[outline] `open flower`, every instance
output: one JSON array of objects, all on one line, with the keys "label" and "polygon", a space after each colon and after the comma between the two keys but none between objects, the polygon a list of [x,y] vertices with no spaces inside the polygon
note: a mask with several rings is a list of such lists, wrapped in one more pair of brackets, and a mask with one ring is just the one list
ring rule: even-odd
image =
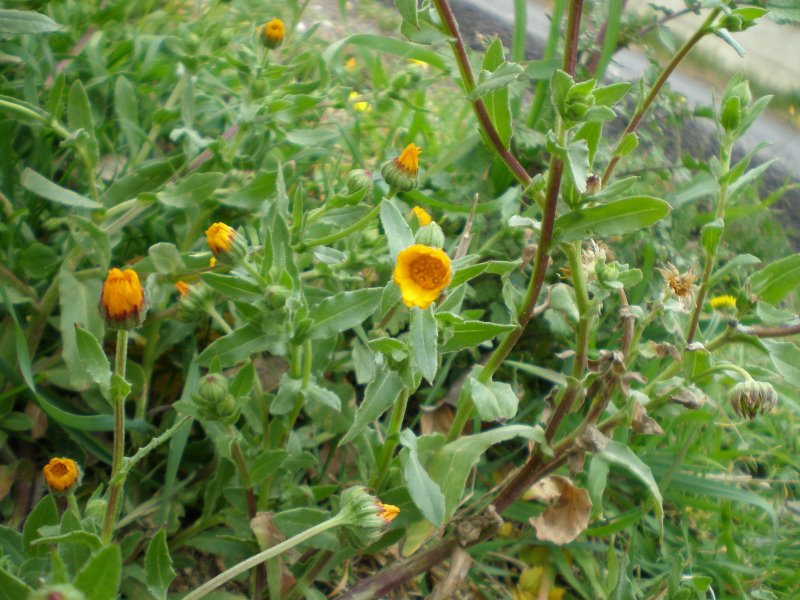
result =
[{"label": "open flower", "polygon": [[711,298],[709,302],[712,308],[716,310],[722,311],[729,310],[735,310],[736,306],[736,297],[729,295],[722,295]]},{"label": "open flower", "polygon": [[230,265],[236,265],[240,263],[246,255],[247,249],[247,245],[242,237],[236,230],[224,223],[220,222],[216,222],[209,227],[205,232],[208,246],[216,258],[221,262]]},{"label": "open flower", "polygon": [[282,20],[278,18],[274,18],[263,25],[260,32],[262,43],[269,48],[273,49],[279,47],[284,41],[286,30],[285,26]]},{"label": "open flower", "polygon": [[77,463],[73,460],[68,458],[52,458],[47,465],[44,466],[42,470],[46,483],[51,490],[58,493],[66,491],[74,486],[79,477],[80,473]]},{"label": "open flower", "polygon": [[349,101],[352,105],[355,110],[361,112],[367,112],[371,110],[371,105],[366,101],[361,98],[363,98],[361,94],[355,91],[351,91],[348,97]]},{"label": "open flower", "polygon": [[382,168],[381,173],[385,181],[389,184],[391,188],[397,192],[402,192],[409,191],[416,188],[419,184],[418,172],[419,166],[419,156],[422,151],[421,148],[412,143],[407,145],[398,157],[385,163]]},{"label": "open flower", "polygon": [[110,269],[102,287],[99,309],[108,327],[114,329],[129,329],[141,326],[145,318],[148,306],[146,295],[135,270],[113,268]]},{"label": "open flower", "polygon": [[422,309],[427,308],[449,284],[452,278],[450,258],[441,249],[419,244],[413,244],[399,253],[393,275],[394,280],[401,290],[403,301],[407,307],[416,306]]},{"label": "open flower", "polygon": [[414,206],[409,214],[409,218],[415,215],[420,226],[425,226],[432,222],[432,218],[430,214],[423,208],[418,206]]}]

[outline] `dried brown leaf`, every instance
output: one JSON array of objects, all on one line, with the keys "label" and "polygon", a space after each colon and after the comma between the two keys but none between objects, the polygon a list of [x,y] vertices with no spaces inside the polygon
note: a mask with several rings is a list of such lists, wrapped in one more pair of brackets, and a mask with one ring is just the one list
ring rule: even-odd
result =
[{"label": "dried brown leaf", "polygon": [[567,544],[577,538],[588,526],[592,505],[588,490],[576,486],[567,478],[553,475],[549,477],[560,490],[559,498],[540,515],[530,518],[531,525],[535,528],[538,539],[561,545]]},{"label": "dried brown leaf", "polygon": [[664,431],[656,421],[647,415],[646,409],[639,402],[634,402],[633,408],[632,425],[633,430],[639,433],[647,435],[664,435]]}]

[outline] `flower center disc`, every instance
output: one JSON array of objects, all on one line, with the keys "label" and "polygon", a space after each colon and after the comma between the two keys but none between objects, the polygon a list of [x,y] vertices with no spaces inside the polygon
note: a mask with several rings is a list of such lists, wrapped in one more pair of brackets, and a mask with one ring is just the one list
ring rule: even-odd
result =
[{"label": "flower center disc", "polygon": [[66,466],[62,463],[56,463],[51,469],[52,473],[57,476],[63,476],[67,474],[68,470]]},{"label": "flower center disc", "polygon": [[410,269],[412,278],[416,284],[426,290],[432,290],[437,288],[444,287],[444,282],[447,280],[448,272],[442,262],[430,256],[419,256],[411,265]]}]

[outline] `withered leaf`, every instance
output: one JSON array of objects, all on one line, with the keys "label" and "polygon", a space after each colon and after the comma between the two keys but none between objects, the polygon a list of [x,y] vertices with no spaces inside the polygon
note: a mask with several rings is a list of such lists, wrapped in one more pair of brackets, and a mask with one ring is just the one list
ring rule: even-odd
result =
[{"label": "withered leaf", "polygon": [[536,531],[537,538],[543,541],[549,541],[558,545],[564,545],[576,539],[588,526],[592,505],[588,490],[576,486],[567,478],[553,475],[547,478],[553,480],[560,492],[559,496],[542,514],[530,518],[530,522]]},{"label": "withered leaf", "polygon": [[647,411],[642,405],[635,401],[633,405],[632,426],[633,430],[639,433],[647,435],[664,435],[664,431],[656,421],[647,415]]}]

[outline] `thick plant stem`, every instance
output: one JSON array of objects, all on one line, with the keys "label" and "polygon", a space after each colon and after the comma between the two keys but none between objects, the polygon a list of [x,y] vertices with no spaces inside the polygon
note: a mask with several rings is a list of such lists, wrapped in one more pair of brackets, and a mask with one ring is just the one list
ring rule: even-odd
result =
[{"label": "thick plant stem", "polygon": [[400,394],[398,399],[394,404],[388,428],[385,442],[382,447],[378,462],[378,467],[375,475],[370,483],[370,488],[376,489],[380,486],[388,471],[395,450],[399,441],[398,437],[406,411],[409,397],[409,390],[403,389]]},{"label": "thick plant stem", "polygon": [[[466,93],[471,93],[475,87],[475,80],[465,45],[461,36],[457,22],[450,6],[448,0],[434,0],[434,5],[449,34],[454,39],[451,43]],[[495,152],[514,175],[521,185],[527,187],[532,179],[512,153],[504,145],[489,115],[484,102],[480,97],[471,102],[476,116],[485,134],[490,141]]]},{"label": "thick plant stem", "polygon": [[263,563],[272,558],[276,557],[299,544],[309,539],[344,523],[346,519],[340,515],[337,515],[304,531],[281,543],[271,547],[249,558],[244,560],[223,572],[199,587],[184,597],[183,600],[198,600],[225,583],[254,567]]},{"label": "thick plant stem", "polygon": [[620,159],[618,151],[627,135],[635,131],[670,75],[696,44],[709,32],[709,28],[720,12],[719,9],[714,9],[692,37],[687,40],[662,71],[645,98],[640,104],[621,136],[616,146],[612,157],[602,177],[602,184],[607,185]]},{"label": "thick plant stem", "polygon": [[[706,258],[700,288],[697,295],[695,305],[687,335],[687,344],[692,342],[697,330],[699,319],[708,289],[711,275],[713,271],[718,244],[706,252]],[[730,131],[727,131],[722,150],[720,179],[724,181],[720,185],[720,190],[715,213],[715,219],[724,219],[729,184],[726,177],[730,169],[730,164],[733,139]]]},{"label": "thick plant stem", "polygon": [[[104,544],[110,543],[112,537],[124,481],[118,479],[118,474],[122,468],[124,455],[125,417],[124,402],[126,397],[118,391],[112,399],[113,403],[115,420],[111,480],[102,531],[102,540]],[[126,373],[128,330],[120,329],[117,333],[117,339],[115,361],[115,374],[124,380]]]}]

